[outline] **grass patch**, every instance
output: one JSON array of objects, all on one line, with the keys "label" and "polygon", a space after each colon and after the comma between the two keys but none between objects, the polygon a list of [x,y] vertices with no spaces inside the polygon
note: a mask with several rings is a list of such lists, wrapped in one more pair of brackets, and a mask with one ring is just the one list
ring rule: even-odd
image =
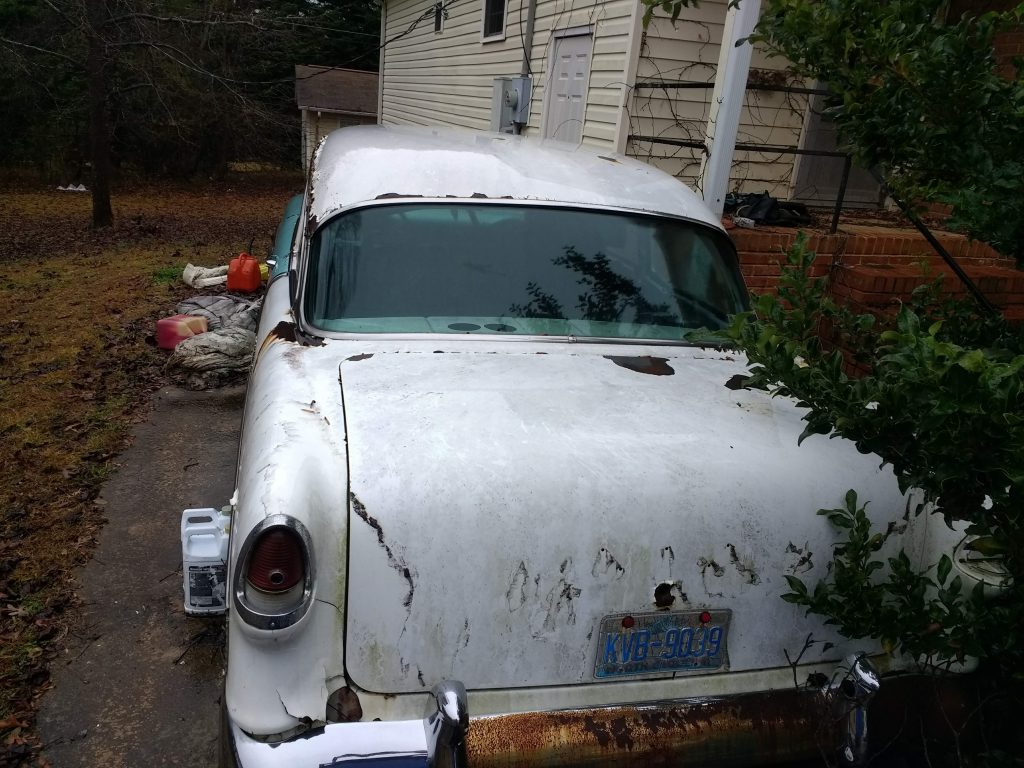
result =
[{"label": "grass patch", "polygon": [[158,285],[171,285],[181,280],[184,265],[171,265],[158,268],[152,272],[153,282]]}]

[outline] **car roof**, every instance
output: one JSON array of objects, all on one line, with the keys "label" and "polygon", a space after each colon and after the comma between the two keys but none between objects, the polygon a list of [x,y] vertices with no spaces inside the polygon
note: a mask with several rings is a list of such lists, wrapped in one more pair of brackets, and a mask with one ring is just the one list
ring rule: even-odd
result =
[{"label": "car roof", "polygon": [[721,229],[721,223],[692,190],[671,176],[651,166],[611,152],[601,152],[572,144],[512,135],[430,127],[372,125],[347,127],[330,133],[316,150],[310,177],[310,223],[312,229],[343,209],[373,201],[412,198],[500,199],[617,208],[683,217]]}]

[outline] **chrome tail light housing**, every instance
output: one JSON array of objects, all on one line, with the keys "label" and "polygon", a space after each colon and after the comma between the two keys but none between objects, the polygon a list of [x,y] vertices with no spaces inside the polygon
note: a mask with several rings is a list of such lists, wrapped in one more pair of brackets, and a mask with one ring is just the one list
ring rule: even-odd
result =
[{"label": "chrome tail light housing", "polygon": [[233,576],[233,607],[242,620],[255,628],[267,630],[279,630],[293,625],[303,617],[312,603],[315,567],[312,540],[306,527],[293,517],[283,514],[275,514],[264,519],[251,530],[242,545]]}]

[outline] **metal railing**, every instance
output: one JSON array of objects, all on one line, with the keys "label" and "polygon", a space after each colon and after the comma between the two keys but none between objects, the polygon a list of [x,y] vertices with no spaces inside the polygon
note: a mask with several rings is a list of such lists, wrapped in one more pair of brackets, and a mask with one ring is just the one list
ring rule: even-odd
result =
[{"label": "metal railing", "polygon": [[[814,156],[842,158],[844,162],[829,232],[834,234],[837,230],[852,167],[853,155],[848,152],[803,149],[795,146],[736,143],[735,150],[749,152],[761,152],[771,154],[786,154],[798,156]],[[668,138],[635,134],[630,134],[627,140],[631,141],[699,149],[708,155],[709,151],[705,141]],[[634,88],[639,90],[654,89],[712,89],[715,83],[691,81],[651,80],[636,83]],[[791,86],[778,86],[763,84],[747,84],[747,90],[792,93],[811,95],[829,95],[829,90]]]}]

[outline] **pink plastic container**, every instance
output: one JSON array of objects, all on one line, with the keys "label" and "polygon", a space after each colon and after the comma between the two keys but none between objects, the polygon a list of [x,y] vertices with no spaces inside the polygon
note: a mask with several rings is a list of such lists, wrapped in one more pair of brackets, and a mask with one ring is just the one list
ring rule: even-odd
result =
[{"label": "pink plastic container", "polygon": [[157,321],[157,328],[156,335],[158,348],[173,350],[180,341],[193,336],[208,331],[208,325],[205,317],[191,315],[180,314],[162,318]]}]

